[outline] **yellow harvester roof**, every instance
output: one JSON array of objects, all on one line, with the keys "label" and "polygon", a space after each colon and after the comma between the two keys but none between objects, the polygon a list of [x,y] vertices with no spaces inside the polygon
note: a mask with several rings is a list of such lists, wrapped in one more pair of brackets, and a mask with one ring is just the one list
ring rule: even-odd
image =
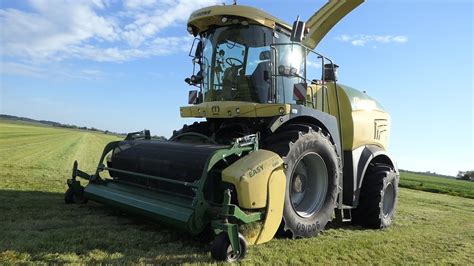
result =
[{"label": "yellow harvester roof", "polygon": [[259,9],[247,6],[237,5],[222,5],[220,6],[211,6],[197,10],[190,15],[188,22],[188,26],[190,25],[196,28],[198,32],[202,32],[208,29],[212,25],[230,25],[232,22],[230,18],[226,23],[222,22],[222,17],[243,17],[251,24],[259,24],[273,29],[277,23],[278,24],[291,31],[291,27],[285,22]]}]

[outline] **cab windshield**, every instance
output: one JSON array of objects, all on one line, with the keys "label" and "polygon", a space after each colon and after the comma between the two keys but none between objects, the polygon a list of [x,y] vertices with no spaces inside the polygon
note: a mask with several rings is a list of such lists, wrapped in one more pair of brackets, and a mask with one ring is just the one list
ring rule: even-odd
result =
[{"label": "cab windshield", "polygon": [[266,27],[254,25],[233,25],[229,26],[216,28],[208,31],[202,36],[203,46],[203,57],[201,67],[203,79],[203,94],[205,102],[214,101],[242,101],[262,103],[268,103],[271,98],[271,57],[270,46],[273,41],[273,31]]}]

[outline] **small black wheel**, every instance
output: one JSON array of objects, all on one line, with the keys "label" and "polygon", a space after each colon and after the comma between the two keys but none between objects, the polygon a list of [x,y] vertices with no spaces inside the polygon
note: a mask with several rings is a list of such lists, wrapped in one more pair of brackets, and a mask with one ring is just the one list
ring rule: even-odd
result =
[{"label": "small black wheel", "polygon": [[87,203],[87,198],[84,197],[83,192],[83,188],[81,188],[81,195],[76,195],[76,193],[74,193],[73,189],[70,188],[69,187],[65,193],[65,203],[68,204],[83,204]]},{"label": "small black wheel", "polygon": [[215,259],[219,261],[235,262],[244,259],[246,253],[247,247],[247,243],[244,237],[239,233],[239,240],[241,251],[237,254],[233,252],[227,233],[223,232],[216,236],[214,240],[211,245],[211,256]]},{"label": "small black wheel", "polygon": [[352,223],[358,225],[368,228],[377,229],[389,227],[393,221],[397,203],[398,191],[398,177],[394,170],[389,165],[382,165],[373,165],[368,169],[363,181],[359,201],[358,207],[352,210]]}]

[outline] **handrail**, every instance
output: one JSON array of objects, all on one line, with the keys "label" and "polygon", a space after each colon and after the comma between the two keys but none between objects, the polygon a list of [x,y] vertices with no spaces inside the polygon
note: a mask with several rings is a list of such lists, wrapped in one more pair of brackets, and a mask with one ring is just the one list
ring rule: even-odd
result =
[{"label": "handrail", "polygon": [[197,188],[198,186],[196,183],[192,182],[188,182],[171,179],[162,177],[159,177],[151,175],[139,173],[131,171],[124,170],[110,167],[105,167],[105,166],[100,168],[101,171],[107,170],[108,171],[113,171],[131,175],[142,177],[155,180],[160,181],[166,182],[174,184],[181,185],[188,187],[192,187]]},{"label": "handrail", "polygon": [[[282,46],[286,45],[299,46],[303,48],[305,53],[304,58],[304,77],[294,75],[294,77],[299,77],[303,79],[307,82],[312,82],[312,80],[308,80],[306,70],[307,62],[307,58],[310,52],[317,55],[318,59],[321,59],[322,77],[321,76],[322,85],[321,98],[322,110],[324,113],[325,104],[328,104],[328,112],[330,112],[329,100],[329,96],[327,92],[326,82],[325,77],[325,61],[329,62],[334,73],[335,63],[329,58],[315,51],[301,43],[295,42],[290,42],[288,43],[274,43],[270,45],[271,49],[275,49],[275,54],[277,54],[278,50],[275,46]],[[342,132],[340,100],[337,85],[337,80],[334,80],[335,92],[338,121],[339,132]],[[277,71],[277,63],[276,65],[277,55],[272,58],[273,69],[276,70],[272,73],[272,77],[275,77],[275,84],[276,82],[276,77],[281,76],[287,76],[285,75],[280,75]],[[343,146],[343,140],[341,136],[340,141],[341,148]],[[314,98],[313,92],[311,100],[314,102],[313,96]],[[276,87],[278,85],[274,84],[272,85]],[[343,160],[343,156],[341,156],[341,160]]]}]

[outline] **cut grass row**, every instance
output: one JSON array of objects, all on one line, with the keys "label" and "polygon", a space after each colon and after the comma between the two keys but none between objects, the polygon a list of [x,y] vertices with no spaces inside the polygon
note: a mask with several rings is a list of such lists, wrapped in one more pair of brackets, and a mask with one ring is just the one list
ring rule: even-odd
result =
[{"label": "cut grass row", "polygon": [[[78,159],[80,168],[89,172],[93,170],[104,145],[116,137],[102,134],[0,122],[0,263],[124,263],[153,263],[164,264],[193,263],[212,263],[208,250],[209,245],[168,227],[91,202],[85,205],[64,205],[63,194],[66,188],[65,180],[69,177],[73,159]],[[369,230],[348,226],[330,228],[317,238],[303,239],[275,239],[266,244],[250,247],[244,264],[404,264],[408,263],[455,264],[472,264],[474,244],[474,199],[402,189],[395,224],[388,231]]]}]

